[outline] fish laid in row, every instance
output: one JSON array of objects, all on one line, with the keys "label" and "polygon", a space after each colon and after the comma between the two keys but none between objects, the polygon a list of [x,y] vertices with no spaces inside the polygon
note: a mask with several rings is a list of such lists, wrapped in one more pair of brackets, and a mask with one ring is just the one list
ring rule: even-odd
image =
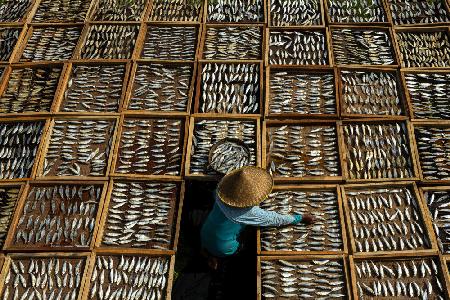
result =
[{"label": "fish laid in row", "polygon": [[49,23],[76,22],[84,22],[89,8],[92,0],[44,0],[39,3],[38,8],[33,18],[33,22]]},{"label": "fish laid in row", "polygon": [[4,28],[0,28],[0,61],[7,61],[9,60],[17,42],[19,38],[20,33],[22,29],[21,28],[9,27],[2,27]]},{"label": "fish laid in row", "polygon": [[445,0],[428,1],[416,0],[388,0],[387,3],[390,8],[393,22],[395,25],[414,24],[425,24],[449,22],[449,14],[446,8]]},{"label": "fish laid in row", "polygon": [[437,240],[440,251],[444,254],[450,254],[450,190],[437,190],[428,190],[424,192],[424,198],[426,202],[430,214],[433,227]]},{"label": "fish laid in row", "polygon": [[23,21],[30,9],[34,1],[28,0],[5,0],[0,3],[0,22],[7,22],[5,23]]},{"label": "fish laid in row", "polygon": [[190,1],[180,0],[173,0],[169,1],[163,0],[154,0],[152,3],[152,7],[149,19],[151,21],[161,21],[184,22],[198,22],[203,3],[203,1],[199,0]]},{"label": "fish laid in row", "polygon": [[149,1],[143,0],[100,0],[95,3],[96,6],[92,17],[94,21],[139,21],[146,7],[146,3]]},{"label": "fish laid in row", "polygon": [[383,2],[380,0],[368,0],[348,1],[332,0],[328,0],[328,12],[332,23],[366,23],[387,22],[387,19],[385,11],[383,7]]},{"label": "fish laid in row", "polygon": [[[20,190],[20,186],[7,186],[3,187],[0,187],[0,248],[2,248],[4,243],[10,227],[10,223],[12,219],[16,205],[19,195]],[[1,262],[0,267],[1,269]]]},{"label": "fish laid in row", "polygon": [[321,6],[319,0],[270,0],[268,4],[270,7],[269,11],[270,15],[270,26],[298,26],[321,25]]},{"label": "fish laid in row", "polygon": [[217,0],[215,1],[209,1],[206,11],[207,15],[207,22],[232,22],[236,23],[263,22],[264,20],[264,6],[262,0]]}]

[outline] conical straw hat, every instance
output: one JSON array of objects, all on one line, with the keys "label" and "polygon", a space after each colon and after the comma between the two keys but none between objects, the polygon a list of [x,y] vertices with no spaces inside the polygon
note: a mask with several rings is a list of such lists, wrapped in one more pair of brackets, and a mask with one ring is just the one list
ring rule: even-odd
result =
[{"label": "conical straw hat", "polygon": [[248,207],[257,205],[261,202],[266,199],[272,190],[273,184],[272,176],[264,169],[257,167],[246,166],[231,172],[224,176],[218,185],[217,189],[219,198],[226,204],[235,207]]}]

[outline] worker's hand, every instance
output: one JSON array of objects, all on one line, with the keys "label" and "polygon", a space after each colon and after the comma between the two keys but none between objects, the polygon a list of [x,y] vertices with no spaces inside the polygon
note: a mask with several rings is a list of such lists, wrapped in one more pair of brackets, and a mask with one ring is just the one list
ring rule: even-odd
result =
[{"label": "worker's hand", "polygon": [[313,224],[315,221],[315,219],[313,215],[309,214],[304,214],[302,217],[301,223],[308,225]]}]

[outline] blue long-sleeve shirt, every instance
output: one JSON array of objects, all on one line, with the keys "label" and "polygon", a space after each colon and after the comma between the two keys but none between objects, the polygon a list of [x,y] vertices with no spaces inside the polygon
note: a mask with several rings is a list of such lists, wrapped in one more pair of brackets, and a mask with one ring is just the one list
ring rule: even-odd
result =
[{"label": "blue long-sleeve shirt", "polygon": [[237,239],[243,228],[248,225],[257,226],[282,226],[294,223],[294,217],[290,215],[284,215],[262,209],[256,206],[245,208],[240,208],[232,207],[224,203],[218,198],[216,193],[216,198],[213,208],[202,227],[201,232],[201,237],[202,247],[214,256],[223,257],[232,255],[239,249],[239,243]]}]

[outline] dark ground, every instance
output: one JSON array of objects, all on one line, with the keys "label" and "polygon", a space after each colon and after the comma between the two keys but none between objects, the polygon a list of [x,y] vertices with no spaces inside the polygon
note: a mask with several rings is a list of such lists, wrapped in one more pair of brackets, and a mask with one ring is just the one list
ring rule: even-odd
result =
[{"label": "dark ground", "polygon": [[200,253],[200,229],[202,224],[213,204],[214,198],[213,194],[216,184],[205,182],[186,182],[186,190],[181,221],[180,236],[176,257],[174,285],[172,291],[172,300],[235,299],[256,299],[256,234],[254,228],[247,228],[241,237],[244,242],[244,248],[235,256],[221,262],[217,271],[213,271],[207,266],[207,261]]}]

